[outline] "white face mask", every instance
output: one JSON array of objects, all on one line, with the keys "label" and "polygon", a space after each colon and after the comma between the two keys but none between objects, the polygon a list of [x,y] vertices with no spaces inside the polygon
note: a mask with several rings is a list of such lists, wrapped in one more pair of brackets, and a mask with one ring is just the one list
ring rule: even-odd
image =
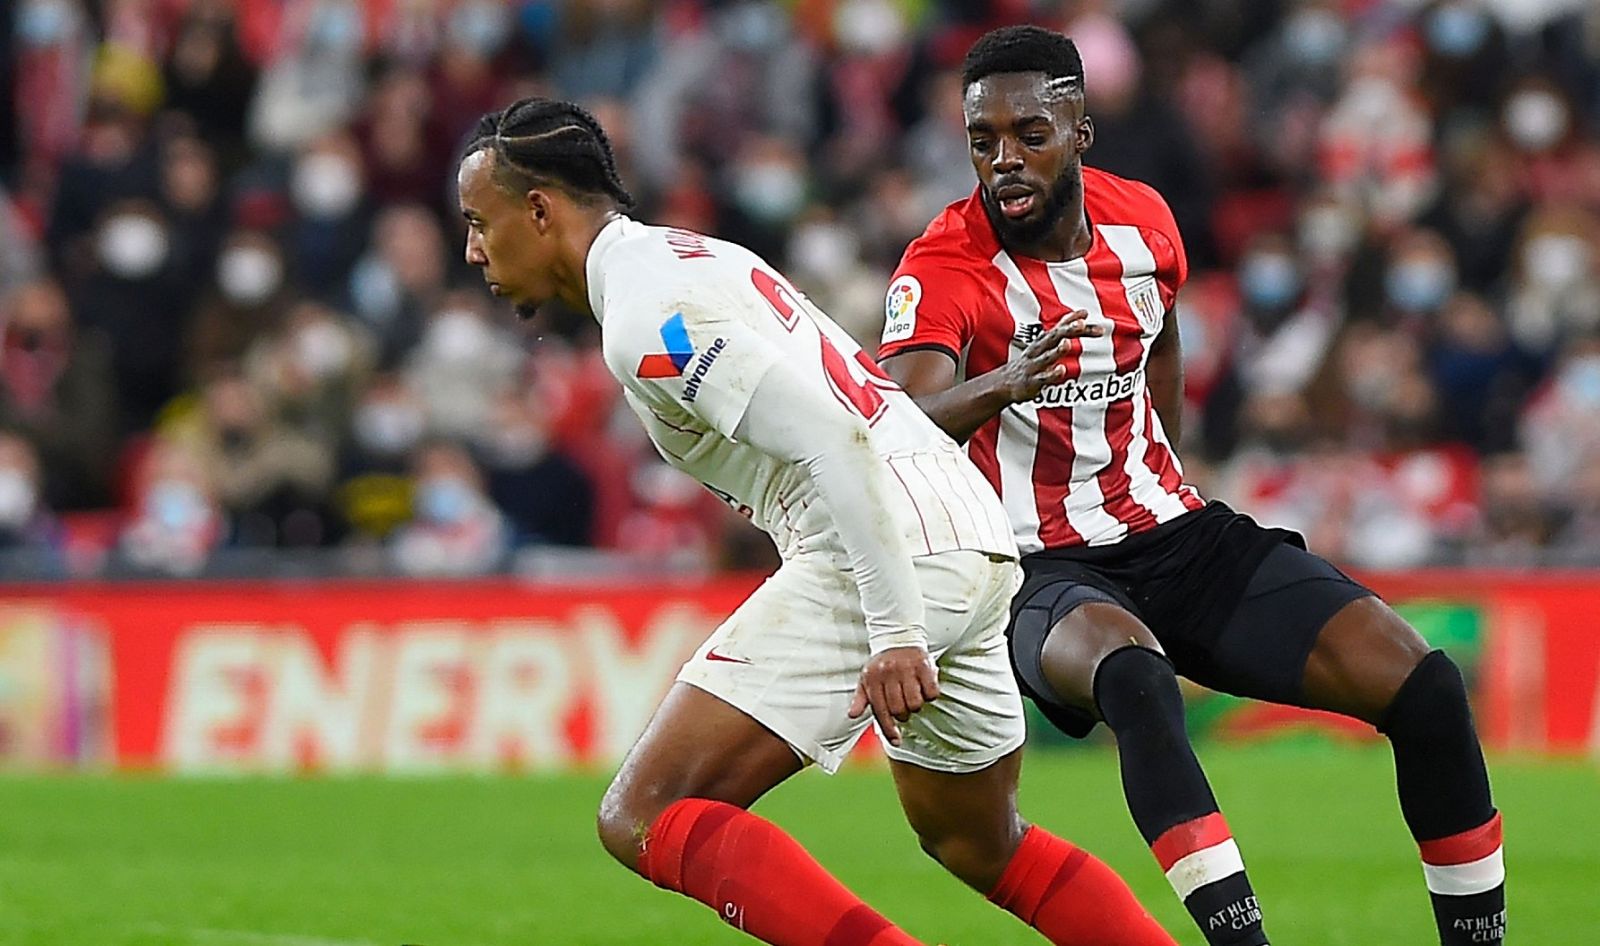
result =
[{"label": "white face mask", "polygon": [[354,435],[358,444],[365,452],[379,456],[392,457],[403,454],[418,442],[424,430],[424,419],[420,411],[405,403],[379,400],[369,402],[358,409],[353,420]]},{"label": "white face mask", "polygon": [[543,432],[532,424],[501,427],[494,431],[486,446],[490,466],[502,470],[521,470],[532,466],[546,454],[547,440]]},{"label": "white face mask", "polygon": [[16,468],[0,468],[0,528],[16,529],[25,526],[33,516],[37,502],[37,489],[33,481]]},{"label": "white face mask", "polygon": [[1568,234],[1545,234],[1531,239],[1524,248],[1523,263],[1528,280],[1538,287],[1549,290],[1565,289],[1581,281],[1591,268],[1591,251],[1589,245],[1580,237]]},{"label": "white face mask", "polygon": [[899,44],[905,34],[906,24],[896,5],[885,0],[848,0],[837,8],[834,17],[835,33],[843,47],[851,51],[871,55],[887,51]]},{"label": "white face mask", "polygon": [[317,321],[305,325],[296,331],[292,339],[292,355],[301,369],[314,378],[324,379],[338,374],[349,365],[353,356],[353,345],[348,333],[328,321]]},{"label": "white face mask", "polygon": [[218,284],[230,300],[246,305],[258,304],[272,295],[280,286],[283,275],[282,263],[275,254],[259,247],[241,246],[226,251],[218,262]]},{"label": "white face mask", "polygon": [[508,39],[511,27],[508,9],[500,3],[478,2],[467,2],[456,7],[447,21],[447,33],[452,42],[481,56],[491,56],[500,50]]},{"label": "white face mask", "polygon": [[1518,93],[1508,100],[1504,108],[1503,119],[1507,131],[1513,140],[1525,150],[1537,152],[1551,148],[1563,138],[1568,130],[1569,118],[1562,102],[1554,95],[1546,91],[1530,90]]},{"label": "white face mask", "polygon": [[360,198],[362,184],[359,169],[350,161],[337,155],[328,153],[313,153],[302,158],[294,168],[291,181],[291,196],[295,204],[306,216],[319,219],[340,218],[354,209]]},{"label": "white face mask", "polygon": [[99,256],[107,271],[121,278],[132,280],[143,279],[155,273],[166,260],[168,249],[167,235],[164,227],[154,219],[140,214],[124,214],[108,220],[100,231],[98,246]]},{"label": "white face mask", "polygon": [[806,183],[801,173],[789,164],[781,162],[763,162],[740,167],[735,171],[734,190],[736,201],[750,215],[764,222],[781,222],[791,220],[804,204]]},{"label": "white face mask", "polygon": [[1561,387],[1572,401],[1588,410],[1600,410],[1600,355],[1586,355],[1573,358],[1563,367],[1560,377]]},{"label": "white face mask", "polygon": [[1306,254],[1315,260],[1322,262],[1337,260],[1353,249],[1360,235],[1356,222],[1349,213],[1334,206],[1320,206],[1307,211],[1300,219],[1298,231],[1299,241]]},{"label": "white face mask", "polygon": [[426,347],[442,361],[457,364],[468,363],[483,357],[493,345],[493,335],[482,319],[470,312],[459,310],[449,310],[438,315],[428,329]]},{"label": "white face mask", "polygon": [[788,256],[796,268],[820,278],[830,280],[843,278],[849,274],[859,254],[859,242],[849,229],[832,223],[818,222],[804,225],[795,231],[788,248]]}]

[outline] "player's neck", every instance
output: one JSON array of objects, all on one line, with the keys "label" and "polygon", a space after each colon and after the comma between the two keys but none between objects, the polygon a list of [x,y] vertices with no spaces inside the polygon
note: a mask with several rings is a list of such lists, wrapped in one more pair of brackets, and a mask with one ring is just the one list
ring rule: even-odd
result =
[{"label": "player's neck", "polygon": [[613,205],[584,214],[579,224],[573,228],[571,237],[566,242],[566,252],[562,254],[563,262],[556,279],[556,296],[563,304],[574,311],[597,317],[590,302],[587,272],[588,258],[598,234],[609,224],[623,215]]},{"label": "player's neck", "polygon": [[1040,239],[1026,242],[1001,240],[1008,253],[1037,259],[1047,262],[1062,262],[1083,257],[1088,253],[1093,244],[1092,231],[1080,199],[1068,207],[1055,227]]}]

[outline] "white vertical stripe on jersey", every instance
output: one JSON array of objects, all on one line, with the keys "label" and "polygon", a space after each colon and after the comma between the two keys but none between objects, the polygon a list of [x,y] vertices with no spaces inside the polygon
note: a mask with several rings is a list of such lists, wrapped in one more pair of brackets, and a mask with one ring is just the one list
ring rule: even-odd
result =
[{"label": "white vertical stripe on jersey", "polygon": [[[1165,522],[1188,511],[1178,495],[1167,491],[1147,464],[1147,456],[1153,438],[1167,446],[1177,460],[1157,422],[1152,430],[1145,430],[1145,401],[1151,397],[1147,387],[1135,402],[1132,419],[1133,437],[1129,445],[1124,469],[1130,480],[1129,490],[1133,500],[1151,511],[1159,522]],[[1154,257],[1138,227],[1122,225],[1099,226],[1108,248],[1122,260],[1124,274],[1122,279],[1130,310],[1136,313],[1133,288],[1150,279],[1156,268]],[[1141,369],[1147,364],[1153,337],[1142,340]]]},{"label": "white vertical stripe on jersey", "polygon": [[[1111,449],[1107,436],[1107,401],[1072,408],[1073,468],[1065,504],[1068,523],[1091,545],[1110,544],[1127,536],[1127,526],[1105,510],[1105,499],[1095,476],[1111,461]],[[1111,376],[1116,372],[1112,320],[1105,315],[1088,273],[1086,257],[1049,265],[1048,271],[1059,298],[1067,310],[1087,311],[1087,324],[1103,326],[1104,335],[1080,338],[1079,376]]]},{"label": "white vertical stripe on jersey", "polygon": [[[1039,516],[1033,482],[1033,473],[1038,444],[1038,406],[1030,401],[1016,404],[1001,413],[996,446],[996,455],[1001,481],[1000,496],[1020,552],[1025,555],[1043,549],[1039,534]],[[1005,296],[1007,307],[1017,327],[1040,321],[1040,304],[1023,275],[1002,249],[991,262],[1003,273],[1007,282]],[[1015,347],[1008,347],[1008,361],[1016,357]]]}]

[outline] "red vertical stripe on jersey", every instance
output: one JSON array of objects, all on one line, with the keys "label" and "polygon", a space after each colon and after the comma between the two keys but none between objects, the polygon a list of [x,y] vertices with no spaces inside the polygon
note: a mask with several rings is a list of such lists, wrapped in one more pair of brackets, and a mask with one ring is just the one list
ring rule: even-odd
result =
[{"label": "red vertical stripe on jersey", "polygon": [[[997,496],[1003,493],[997,450],[1000,426],[1000,419],[996,417],[984,422],[968,441],[968,457],[991,484]],[[999,367],[1007,361],[1010,338],[1010,332],[984,331],[980,328],[972,333],[967,354],[968,377],[974,377]],[[1002,314],[1006,313],[1005,291],[1007,282],[1005,275],[993,264],[982,267],[981,274],[985,287],[985,299]]]},{"label": "red vertical stripe on jersey", "polygon": [[[1148,392],[1142,389],[1134,395],[1106,403],[1105,433],[1110,451],[1110,461],[1097,475],[1106,512],[1127,526],[1130,534],[1145,530],[1157,522],[1156,514],[1132,498],[1131,479],[1126,469],[1130,446],[1133,441],[1133,421],[1136,398],[1148,401]],[[1116,375],[1121,376],[1137,370],[1144,360],[1143,330],[1128,301],[1121,259],[1100,239],[1086,259],[1088,275],[1104,316],[1112,322],[1112,339]]]},{"label": "red vertical stripe on jersey", "polygon": [[1145,406],[1147,439],[1150,445],[1145,455],[1145,464],[1158,478],[1164,490],[1178,496],[1188,510],[1201,509],[1205,505],[1192,490],[1184,486],[1181,475],[1178,471],[1170,449],[1162,440],[1156,438],[1153,431],[1154,413],[1151,401],[1147,397]]},{"label": "red vertical stripe on jersey", "polygon": [[[1068,522],[1065,508],[1075,457],[1073,438],[1073,409],[1064,407],[1038,409],[1038,433],[1032,478],[1039,521],[1039,537],[1045,548],[1057,548],[1083,545],[1085,540]],[[1040,305],[1040,321],[1044,331],[1053,328],[1067,312],[1054,287],[1046,263],[1033,258],[1012,257]],[[1081,343],[1074,341],[1065,360],[1067,375],[1063,382],[1077,378],[1081,369]]]}]

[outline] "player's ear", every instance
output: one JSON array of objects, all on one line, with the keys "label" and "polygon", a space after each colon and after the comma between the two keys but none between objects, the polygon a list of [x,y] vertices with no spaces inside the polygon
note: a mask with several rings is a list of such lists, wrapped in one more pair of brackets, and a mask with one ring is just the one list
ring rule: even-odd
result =
[{"label": "player's ear", "polygon": [[1076,122],[1074,127],[1075,149],[1080,155],[1088,150],[1092,146],[1094,139],[1094,128],[1092,120],[1089,116],[1085,115]]},{"label": "player's ear", "polygon": [[548,230],[552,223],[553,201],[550,192],[542,188],[529,189],[525,194],[525,210],[531,223],[538,232],[542,234]]}]

